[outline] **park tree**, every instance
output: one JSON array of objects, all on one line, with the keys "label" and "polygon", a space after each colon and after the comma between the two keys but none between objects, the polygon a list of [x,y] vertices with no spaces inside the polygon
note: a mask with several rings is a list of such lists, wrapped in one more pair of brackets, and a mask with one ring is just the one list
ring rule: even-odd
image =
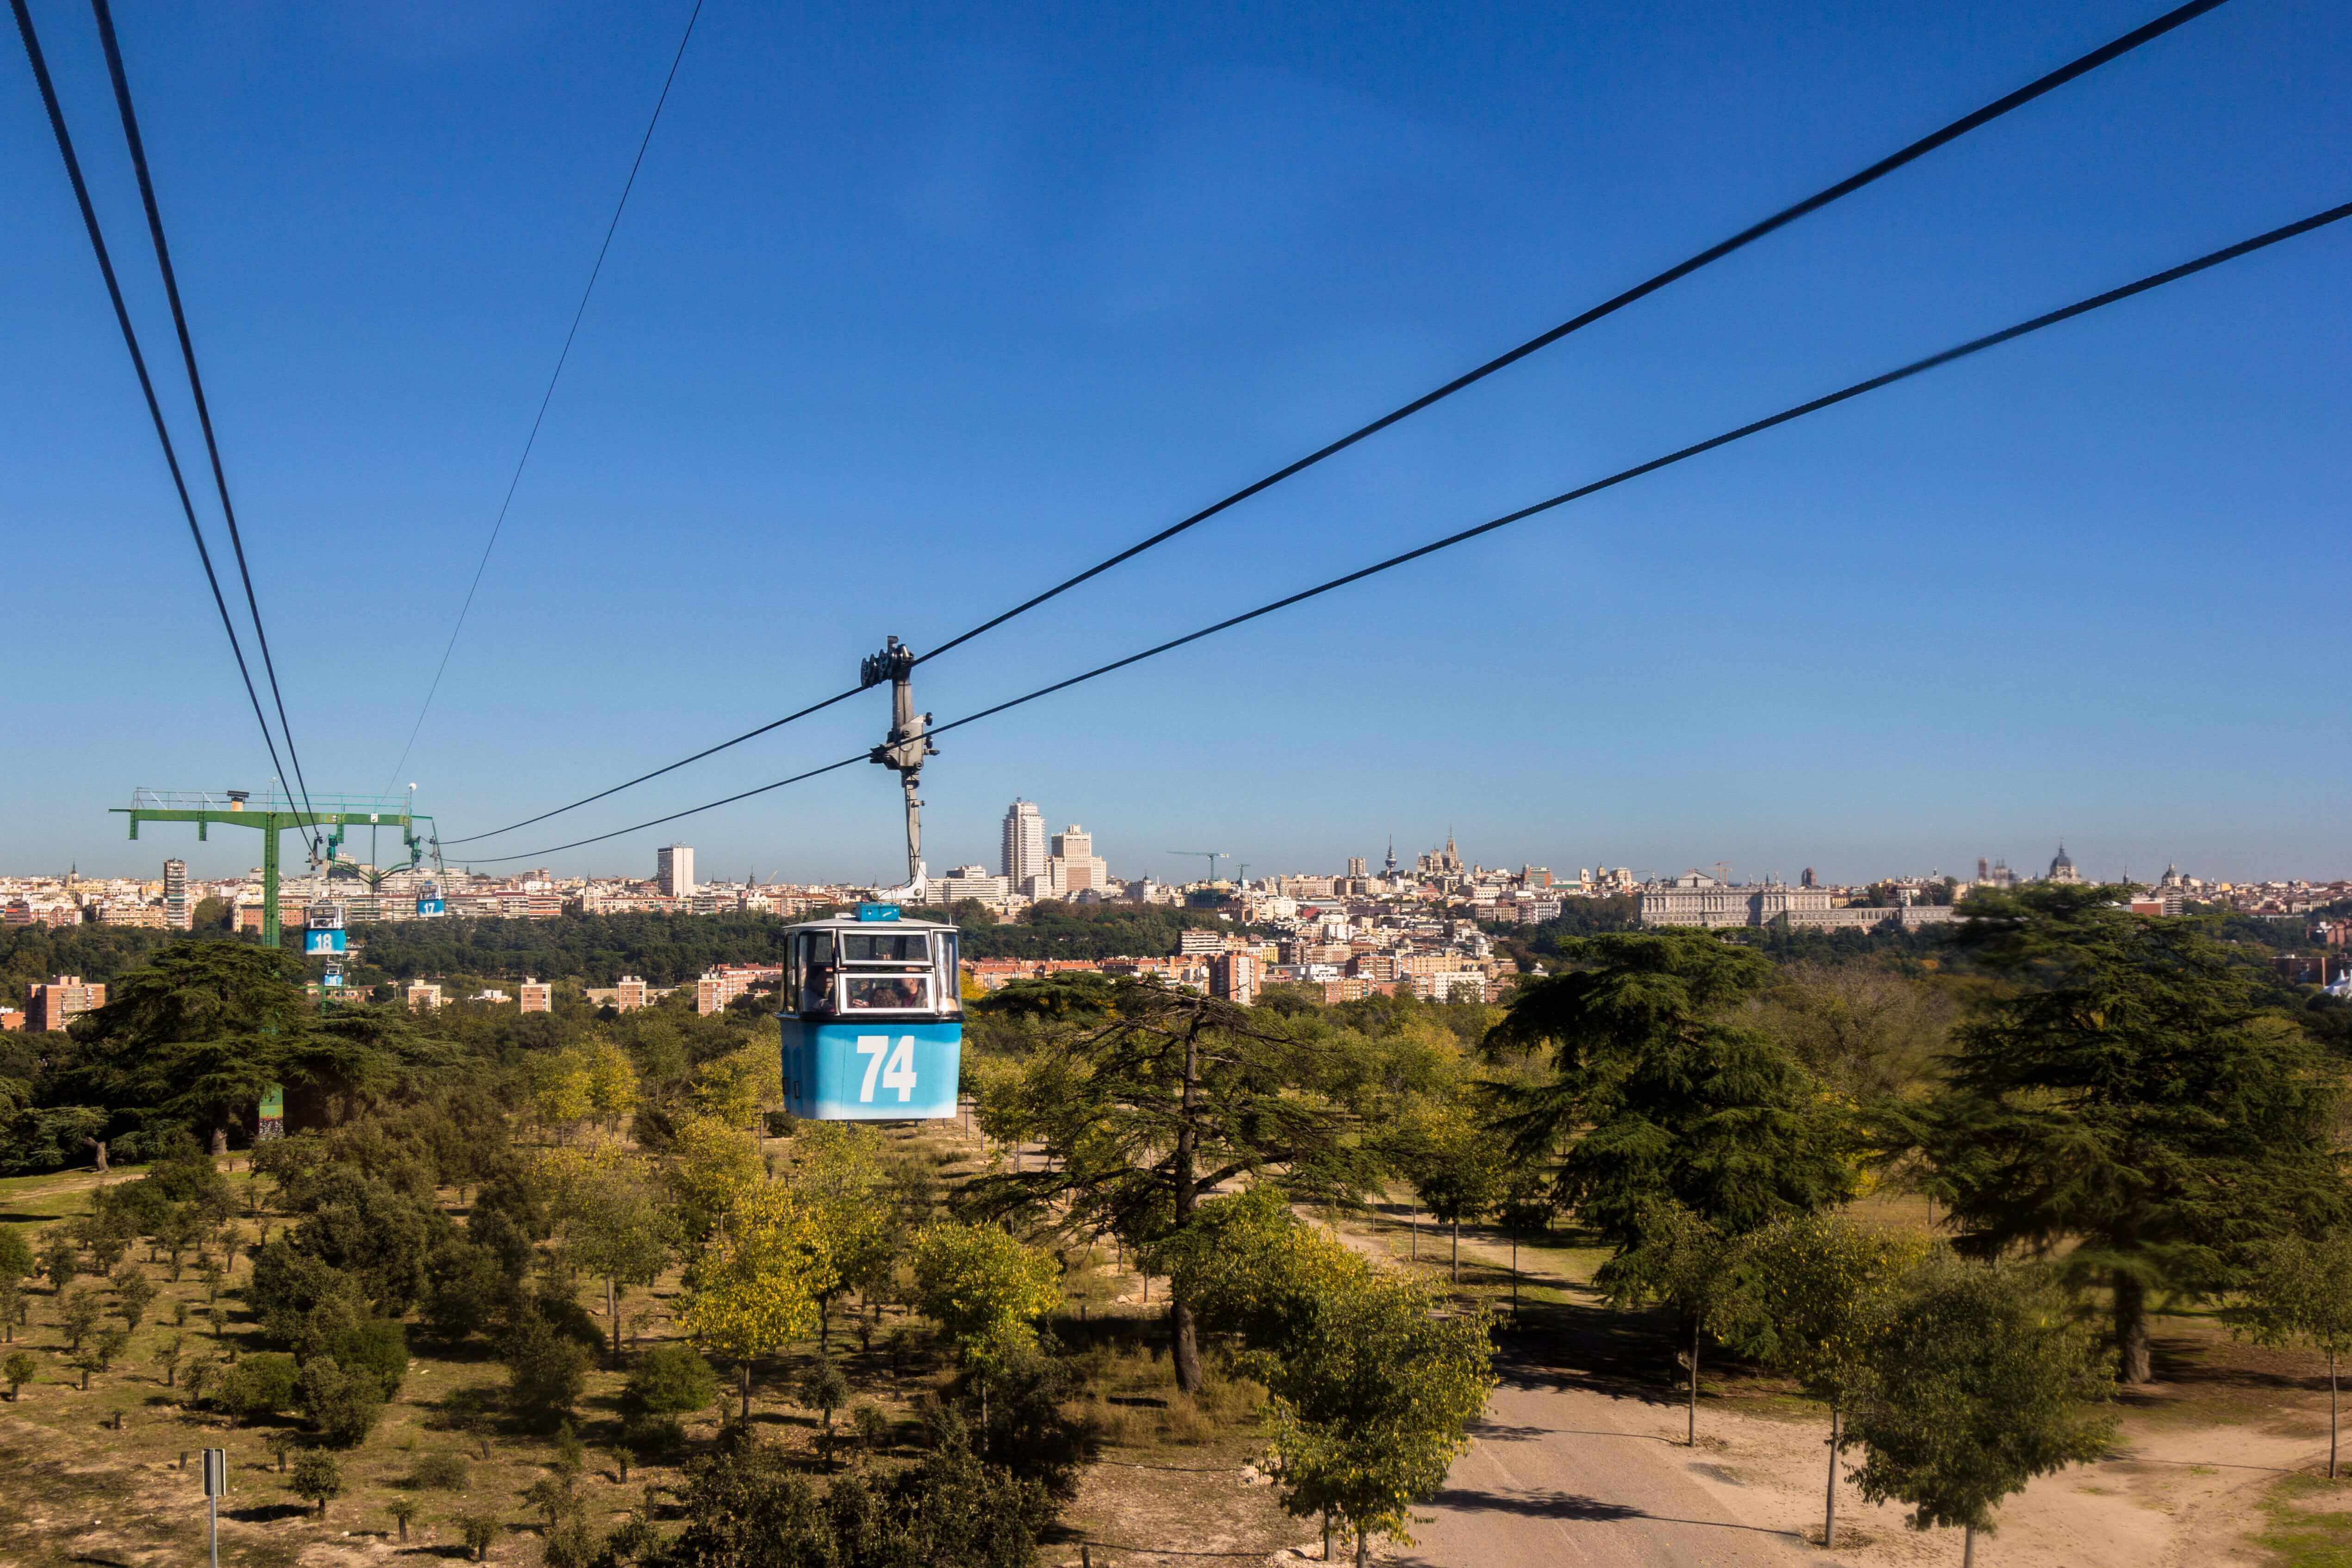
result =
[{"label": "park tree", "polygon": [[664,1175],[683,1240],[697,1244],[711,1234],[721,1216],[760,1185],[765,1177],[759,1152],[741,1129],[714,1116],[697,1114],[680,1118],[676,1124]]},{"label": "park tree", "polygon": [[296,1494],[314,1503],[322,1521],[325,1516],[327,1503],[343,1491],[343,1481],[339,1466],[332,1457],[322,1451],[314,1449],[306,1451],[294,1463],[290,1485]]},{"label": "park tree", "polygon": [[653,1284],[672,1256],[671,1218],[652,1176],[640,1160],[622,1151],[609,1148],[590,1151],[561,1151],[547,1163],[555,1225],[567,1256],[588,1275],[604,1282],[613,1360],[617,1364],[621,1352],[621,1307],[627,1287]]},{"label": "park tree", "polygon": [[39,1271],[50,1283],[53,1294],[62,1294],[79,1271],[79,1250],[70,1239],[60,1234],[44,1233],[48,1235],[40,1251]]},{"label": "park tree", "polygon": [[22,1385],[33,1380],[37,1372],[37,1364],[29,1353],[20,1350],[10,1353],[4,1362],[0,1362],[0,1380],[6,1381],[10,1403],[16,1403]]},{"label": "park tree", "polygon": [[1743,1352],[1797,1379],[1807,1393],[1828,1405],[1831,1419],[1823,1538],[1824,1549],[1836,1545],[1837,1475],[1843,1417],[1868,1387],[1874,1357],[1915,1272],[1929,1254],[1925,1240],[1866,1227],[1843,1216],[1810,1215],[1783,1220],[1747,1238],[1740,1255],[1741,1289],[1730,1337]]},{"label": "park tree", "polygon": [[1262,1187],[1205,1202],[1191,1226],[1161,1246],[1157,1260],[1196,1302],[1204,1331],[1237,1334],[1244,1347],[1239,1363],[1269,1389],[1272,1465],[1286,1509],[1305,1514],[1340,1519],[1356,1532],[1360,1561],[1375,1535],[1404,1539],[1411,1505],[1435,1493],[1494,1384],[1486,1324],[1483,1316],[1439,1316],[1435,1299],[1410,1279],[1381,1273],[1327,1232],[1300,1220],[1274,1188]]},{"label": "park tree", "polygon": [[1686,1441],[1696,1448],[1696,1419],[1703,1335],[1729,1327],[1739,1306],[1738,1246],[1706,1218],[1670,1200],[1648,1204],[1633,1219],[1641,1239],[1602,1265],[1594,1281],[1615,1307],[1624,1309],[1659,1303],[1675,1312],[1681,1347],[1676,1354],[1686,1373]]},{"label": "park tree", "polygon": [[1517,1161],[1557,1169],[1557,1197],[1622,1251],[1643,1242],[1643,1216],[1679,1207],[1733,1238],[1791,1214],[1811,1212],[1844,1200],[1855,1191],[1854,1132],[1846,1110],[1781,1046],[1753,1027],[1746,1003],[1773,979],[1768,959],[1701,929],[1571,938],[1561,948],[1575,968],[1520,986],[1505,1018],[1486,1038],[1490,1056],[1526,1052],[1549,1062],[1540,1078],[1498,1085],[1498,1123]]},{"label": "park tree", "polygon": [[534,1429],[551,1430],[569,1418],[584,1387],[589,1354],[534,1306],[519,1312],[500,1347],[509,1375],[509,1401],[518,1416]]},{"label": "park tree", "polygon": [[698,1346],[737,1366],[742,1419],[749,1420],[753,1362],[779,1353],[816,1327],[818,1295],[831,1287],[835,1277],[827,1241],[819,1225],[787,1187],[771,1182],[740,1193],[719,1228],[687,1270],[688,1304],[678,1322]]},{"label": "park tree", "polygon": [[941,1324],[982,1388],[982,1427],[987,1426],[987,1389],[989,1378],[1037,1345],[1035,1321],[1060,1302],[1059,1266],[1050,1253],[1027,1246],[993,1226],[948,1223],[929,1227],[915,1239],[913,1260],[919,1310]]},{"label": "park tree", "polygon": [[1997,1505],[2039,1475],[2100,1457],[2112,1438],[2113,1421],[2100,1407],[2112,1390],[2096,1343],[2046,1279],[2023,1265],[1976,1265],[1946,1256],[1922,1265],[1874,1347],[1868,1390],[1858,1398],[1840,1443],[1865,1450],[1855,1478],[1864,1499],[1908,1504],[1913,1528],[1962,1527],[1964,1563],[1972,1563],[1974,1536],[1993,1528]]},{"label": "park tree", "polygon": [[123,1320],[128,1330],[136,1331],[158,1291],[135,1263],[125,1261],[110,1278],[115,1290],[115,1311]]},{"label": "park tree", "polygon": [[805,1123],[793,1139],[792,1164],[786,1177],[801,1204],[811,1213],[826,1235],[833,1263],[833,1284],[819,1296],[819,1354],[829,1354],[830,1306],[844,1290],[869,1288],[887,1278],[897,1261],[900,1239],[874,1130],[850,1124]]},{"label": "park tree", "polygon": [[12,1227],[0,1229],[0,1281],[16,1282],[36,1272],[36,1262],[32,1249],[22,1232]]},{"label": "park tree", "polygon": [[13,1278],[0,1278],[0,1343],[13,1343],[16,1328],[28,1321],[29,1306],[19,1281]]},{"label": "park tree", "polygon": [[2246,1281],[2244,1317],[2251,1333],[2261,1343],[2276,1345],[2305,1344],[2326,1354],[2331,1417],[2327,1478],[2334,1480],[2338,1471],[2338,1362],[2342,1353],[2352,1349],[2352,1234],[2337,1229],[2316,1240],[2294,1235],[2280,1238],[2263,1249]]},{"label": "park tree", "polygon": [[96,1292],[87,1286],[79,1286],[65,1293],[58,1305],[58,1324],[68,1339],[69,1351],[79,1353],[85,1340],[97,1331],[101,1316],[101,1304]]},{"label": "park tree", "polygon": [[352,1448],[362,1443],[381,1415],[384,1397],[375,1375],[363,1370],[342,1368],[331,1355],[314,1356],[299,1369],[297,1380],[297,1405],[321,1441],[332,1447]]},{"label": "park tree", "polygon": [[1494,1383],[1487,1328],[1483,1315],[1440,1317],[1434,1299],[1414,1281],[1378,1272],[1360,1261],[1313,1293],[1305,1329],[1278,1353],[1254,1359],[1269,1390],[1269,1467],[1290,1512],[1337,1517],[1354,1533],[1359,1568],[1367,1561],[1370,1539],[1383,1534],[1409,1543],[1410,1509],[1441,1489],[1453,1461],[1468,1448],[1467,1427],[1484,1409]]},{"label": "park tree", "polygon": [[2020,1249],[2057,1256],[2068,1283],[2108,1289],[2119,1380],[2131,1385],[2152,1378],[2147,1300],[2151,1290],[2225,1289],[2266,1238],[2320,1228],[2344,1217],[2345,1192],[2329,1136],[2339,1099],[2338,1076],[2293,1018],[2272,1008],[2260,978],[2186,920],[2135,916],[2118,903],[2121,889],[2055,885],[1970,897],[1955,940],[2009,989],[1958,1031],[1946,1087],[1916,1119],[1913,1134],[1935,1166],[1965,1253],[1995,1258]]},{"label": "park tree", "polygon": [[682,1416],[709,1407],[718,1393],[717,1375],[706,1359],[688,1344],[656,1344],[638,1358],[626,1381],[620,1398],[624,1441],[654,1453],[674,1449],[683,1439]]},{"label": "park tree", "polygon": [[1461,1227],[1465,1220],[1475,1221],[1491,1212],[1501,1199],[1509,1174],[1508,1152],[1502,1141],[1476,1120],[1466,1103],[1456,1102],[1415,1121],[1402,1136],[1405,1150],[1404,1169],[1419,1200],[1436,1220],[1449,1225],[1451,1235],[1450,1277],[1459,1283]]},{"label": "park tree", "polygon": [[[1189,1223],[1204,1198],[1226,1184],[1246,1180],[1333,1198],[1360,1194],[1379,1176],[1379,1160],[1360,1137],[1354,1095],[1365,1090],[1350,1053],[1322,1035],[1318,1020],[1268,1015],[1159,984],[1121,980],[1104,992],[1105,1010],[1030,1021],[1030,1047],[1016,1095],[1023,1133],[1045,1145],[1045,1169],[988,1175],[972,1183],[966,1199],[977,1213],[1028,1217],[1084,1237],[1109,1233],[1144,1247],[1165,1240]],[[1203,1385],[1195,1307],[1181,1289],[1171,1291],[1168,1312],[1179,1388],[1193,1394]]]}]

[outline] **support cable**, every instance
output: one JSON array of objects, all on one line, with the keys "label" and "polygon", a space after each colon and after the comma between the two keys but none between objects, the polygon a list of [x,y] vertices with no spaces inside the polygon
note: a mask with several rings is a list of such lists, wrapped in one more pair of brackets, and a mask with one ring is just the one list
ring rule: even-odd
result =
[{"label": "support cable", "polygon": [[26,0],[11,0],[18,29],[118,321],[217,611],[273,765],[285,776],[274,737],[255,685],[192,503],[184,475],[114,270]]},{"label": "support cable", "polygon": [[416,741],[460,635],[562,375],[622,216],[702,8],[703,0],[696,0],[584,287],[552,371],[449,637],[410,735],[384,790],[392,791]]},{"label": "support cable", "polygon": [[228,486],[166,238],[108,0],[90,0],[150,231],[239,574],[297,787],[300,792],[304,814],[312,821],[305,829],[314,861],[319,848],[316,817],[291,732]]},{"label": "support cable", "polygon": [[[918,657],[919,665],[969,642],[1062,594],[1635,302],[1892,173],[1915,161],[2218,7],[2226,0],[2191,0],[1955,120],[1854,173],[1774,214],[1181,519],[989,620],[950,638]],[[856,687],[613,788],[457,842],[491,837],[559,815],[748,741],[856,694]]]},{"label": "support cable", "polygon": [[[1065,690],[1695,457],[2214,267],[2352,216],[2352,203],[2346,203],[2128,283],[1969,340],[1622,470],[1105,664],[927,729],[934,737]],[[528,854],[494,857],[480,864],[534,859],[695,815],[864,760],[868,752],[625,829]]]}]

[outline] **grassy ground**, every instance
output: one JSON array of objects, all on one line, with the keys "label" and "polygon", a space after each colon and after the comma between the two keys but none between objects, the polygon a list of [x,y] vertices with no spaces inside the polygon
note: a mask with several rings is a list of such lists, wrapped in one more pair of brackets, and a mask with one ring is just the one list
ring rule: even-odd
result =
[{"label": "grassy ground", "polygon": [[2345,1510],[2352,1501],[2352,1481],[2329,1481],[2321,1477],[2292,1476],[2276,1482],[2263,1504],[2266,1525],[2254,1541],[2279,1568],[2352,1568],[2352,1512]]}]

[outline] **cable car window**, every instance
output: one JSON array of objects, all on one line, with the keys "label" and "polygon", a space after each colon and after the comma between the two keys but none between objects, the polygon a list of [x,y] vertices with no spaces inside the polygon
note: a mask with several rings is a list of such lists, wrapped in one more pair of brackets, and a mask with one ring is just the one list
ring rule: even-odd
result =
[{"label": "cable car window", "polygon": [[845,933],[842,939],[845,960],[851,962],[879,962],[928,963],[927,936],[921,933],[898,933],[887,934]]},{"label": "cable car window", "polygon": [[929,1009],[929,974],[909,974],[898,976],[848,976],[843,982],[844,1008],[848,1010],[902,1010]]},{"label": "cable car window", "polygon": [[952,928],[939,932],[935,969],[935,994],[940,998],[940,1009],[942,1016],[960,1017],[962,1010],[959,948],[959,933]]}]

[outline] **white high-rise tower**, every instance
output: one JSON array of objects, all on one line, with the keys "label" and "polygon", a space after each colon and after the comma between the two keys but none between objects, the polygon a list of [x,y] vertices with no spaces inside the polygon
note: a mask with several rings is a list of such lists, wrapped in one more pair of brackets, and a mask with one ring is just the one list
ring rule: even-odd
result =
[{"label": "white high-rise tower", "polygon": [[1001,874],[1010,879],[1013,889],[1020,890],[1028,878],[1047,873],[1046,836],[1040,810],[1035,804],[1017,798],[1003,818],[1001,864]]},{"label": "white high-rise tower", "polygon": [[657,881],[662,896],[678,899],[689,898],[695,892],[694,851],[691,846],[673,844],[661,847],[657,852]]}]

